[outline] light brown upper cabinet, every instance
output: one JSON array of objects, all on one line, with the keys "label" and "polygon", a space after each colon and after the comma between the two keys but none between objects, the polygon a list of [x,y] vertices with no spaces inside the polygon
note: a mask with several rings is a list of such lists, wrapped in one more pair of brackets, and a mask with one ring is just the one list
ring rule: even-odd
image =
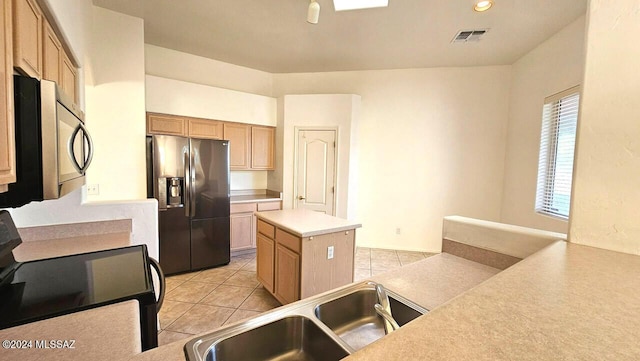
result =
[{"label": "light brown upper cabinet", "polygon": [[191,118],[189,120],[188,133],[190,137],[198,138],[211,139],[223,139],[223,123],[215,121],[203,119]]},{"label": "light brown upper cabinet", "polygon": [[147,113],[147,134],[159,134],[183,136],[187,136],[187,124],[184,118],[168,115],[149,113]]},{"label": "light brown upper cabinet", "polygon": [[66,53],[63,52],[62,54],[61,71],[60,69],[61,76],[61,80],[59,84],[63,91],[68,95],[73,98],[76,104],[78,100],[77,81],[77,71],[72,63]]},{"label": "light brown upper cabinet", "polygon": [[45,19],[43,29],[43,76],[42,74],[43,79],[50,80],[60,84],[61,78],[61,64],[64,51],[60,42],[57,36],[49,24]]},{"label": "light brown upper cabinet", "polygon": [[13,51],[12,32],[12,0],[2,0],[2,6],[0,6],[0,41],[2,41],[2,46],[0,46],[0,148],[0,192],[7,192],[7,184],[16,182],[15,154],[13,98],[13,68],[12,55]]},{"label": "light brown upper cabinet", "polygon": [[224,123],[224,139],[230,141],[229,165],[231,170],[246,170],[250,168],[250,160],[251,126],[245,124],[229,123]]},{"label": "light brown upper cabinet", "polygon": [[275,167],[275,128],[269,127],[265,127],[251,126],[251,169],[273,170]]},{"label": "light brown upper cabinet", "polygon": [[13,52],[14,66],[24,74],[40,79],[42,75],[42,37],[43,15],[41,10],[34,0],[14,0],[13,7],[13,11],[14,15],[13,20]]}]

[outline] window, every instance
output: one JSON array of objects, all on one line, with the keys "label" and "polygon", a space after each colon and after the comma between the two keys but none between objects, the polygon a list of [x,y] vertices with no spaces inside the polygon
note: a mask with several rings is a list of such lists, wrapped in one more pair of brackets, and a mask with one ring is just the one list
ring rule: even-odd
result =
[{"label": "window", "polygon": [[561,218],[568,219],[570,203],[575,143],[579,101],[579,87],[574,87],[553,96],[546,98],[543,111],[538,173],[535,210],[539,213]]}]

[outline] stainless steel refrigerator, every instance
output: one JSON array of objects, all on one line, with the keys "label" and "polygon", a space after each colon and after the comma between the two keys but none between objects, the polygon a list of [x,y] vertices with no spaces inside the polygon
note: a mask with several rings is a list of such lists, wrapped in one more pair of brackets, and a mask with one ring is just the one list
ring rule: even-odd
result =
[{"label": "stainless steel refrigerator", "polygon": [[206,268],[227,264],[230,260],[229,142],[221,140],[210,140],[158,135],[147,137],[147,186],[148,196],[158,199],[159,211],[159,238],[160,248],[159,261],[166,275]]}]

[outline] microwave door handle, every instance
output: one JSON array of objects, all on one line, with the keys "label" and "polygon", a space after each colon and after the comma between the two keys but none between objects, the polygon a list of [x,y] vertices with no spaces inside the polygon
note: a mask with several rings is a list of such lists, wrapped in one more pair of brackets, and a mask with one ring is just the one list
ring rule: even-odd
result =
[{"label": "microwave door handle", "polygon": [[71,163],[78,173],[83,174],[83,170],[78,163],[77,160],[74,149],[74,145],[75,139],[81,129],[80,125],[79,127],[76,127],[69,139],[67,143],[67,147],[68,153],[71,159]]},{"label": "microwave door handle", "polygon": [[[87,152],[86,159],[84,159],[84,165],[81,170],[83,175],[85,174],[85,173],[92,161],[93,155],[93,149],[94,147],[92,139],[89,133],[83,123],[79,123],[79,127],[83,130],[83,140],[87,140]],[[83,146],[84,148],[84,143]]]}]

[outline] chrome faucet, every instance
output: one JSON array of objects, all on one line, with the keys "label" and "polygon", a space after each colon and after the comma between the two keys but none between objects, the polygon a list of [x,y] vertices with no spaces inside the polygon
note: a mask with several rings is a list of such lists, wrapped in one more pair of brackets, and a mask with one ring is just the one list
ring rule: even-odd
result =
[{"label": "chrome faucet", "polygon": [[393,317],[391,311],[389,299],[387,294],[384,288],[381,284],[376,284],[375,288],[378,301],[374,306],[375,310],[379,315],[383,317],[384,321],[385,333],[388,334],[400,327]]}]

